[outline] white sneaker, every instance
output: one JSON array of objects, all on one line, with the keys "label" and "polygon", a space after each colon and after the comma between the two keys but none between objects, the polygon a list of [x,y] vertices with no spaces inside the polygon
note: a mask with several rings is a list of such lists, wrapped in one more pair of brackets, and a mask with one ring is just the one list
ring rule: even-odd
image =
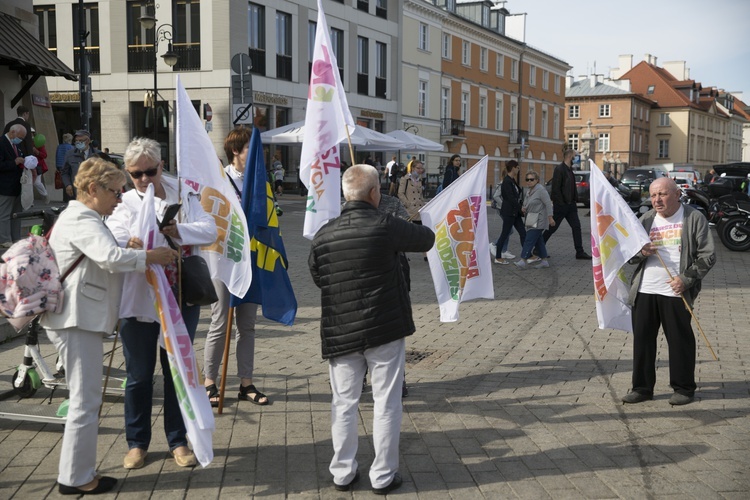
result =
[{"label": "white sneaker", "polygon": [[508,260],[504,259],[497,259],[497,258],[493,261],[497,264],[503,265],[507,265],[511,263]]},{"label": "white sneaker", "polygon": [[533,266],[536,269],[550,268],[548,261],[547,263],[547,260],[540,260],[537,264]]},{"label": "white sneaker", "polygon": [[522,259],[518,260],[519,261],[514,262],[515,266],[516,266],[520,269],[526,269],[527,267],[526,261]]},{"label": "white sneaker", "polygon": [[495,243],[490,243],[490,253],[493,258],[495,257],[497,252],[496,253],[497,248]]},{"label": "white sneaker", "polygon": [[528,260],[527,258],[527,263],[532,264],[532,263],[536,263],[542,261],[540,260],[542,259],[537,256],[532,255]]},{"label": "white sneaker", "polygon": [[507,251],[505,252],[504,252],[500,255],[505,259],[514,259],[516,256],[513,254]]}]

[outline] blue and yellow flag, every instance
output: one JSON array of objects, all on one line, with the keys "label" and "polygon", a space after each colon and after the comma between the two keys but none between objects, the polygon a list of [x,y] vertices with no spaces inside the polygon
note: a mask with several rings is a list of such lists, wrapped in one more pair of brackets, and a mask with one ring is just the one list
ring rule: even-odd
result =
[{"label": "blue and yellow flag", "polygon": [[254,127],[249,146],[243,186],[242,207],[248,222],[251,239],[251,262],[253,278],[249,289],[243,299],[232,295],[230,306],[235,307],[240,304],[249,302],[262,305],[262,315],[268,319],[292,326],[296,315],[297,303],[288,274],[288,262],[280,230],[271,186],[267,178],[260,133],[258,129]]}]

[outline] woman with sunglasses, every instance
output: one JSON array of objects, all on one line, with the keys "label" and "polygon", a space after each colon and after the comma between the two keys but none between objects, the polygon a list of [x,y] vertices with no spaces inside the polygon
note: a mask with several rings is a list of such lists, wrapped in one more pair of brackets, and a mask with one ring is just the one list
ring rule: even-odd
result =
[{"label": "woman with sunglasses", "polygon": [[[549,264],[547,260],[548,256],[543,236],[544,231],[555,224],[553,216],[553,206],[549,195],[544,187],[540,185],[538,173],[529,170],[525,175],[525,181],[527,189],[522,209],[526,231],[526,236],[521,254],[521,259],[514,264],[523,270],[533,263],[535,268],[548,268]],[[531,254],[534,248],[539,259],[532,260]]]},{"label": "woman with sunglasses", "polygon": [[[189,467],[196,465],[196,458],[187,445],[186,431],[172,379],[166,350],[158,346],[160,323],[154,305],[153,293],[143,274],[129,273],[125,276],[120,313],[120,333],[126,365],[127,381],[125,389],[125,430],[129,450],[123,461],[124,469],[137,469],[144,466],[151,439],[151,421],[153,390],[153,378],[157,357],[161,363],[164,385],[164,427],[169,449],[178,466]],[[182,256],[194,254],[197,246],[213,244],[217,237],[217,230],[213,217],[203,210],[198,194],[184,182],[178,190],[178,178],[164,176],[160,144],[151,139],[136,138],[128,146],[124,154],[125,172],[132,178],[135,188],[125,193],[120,204],[106,223],[120,245],[132,248],[139,248],[138,229],[135,223],[145,192],[149,185],[153,185],[156,217],[163,217],[169,205],[181,203],[176,219],[165,222],[155,237],[154,246],[159,247],[170,247],[167,237],[181,248]],[[190,339],[194,339],[200,315],[200,306],[182,303],[182,314]],[[178,280],[176,264],[165,267],[166,275],[174,291]]]},{"label": "woman with sunglasses", "polygon": [[101,219],[111,214],[121,201],[125,177],[115,165],[98,158],[91,158],[82,162],[74,180],[77,196],[61,214],[49,238],[49,244],[62,273],[70,271],[63,284],[65,297],[60,313],[48,312],[42,316],[41,323],[57,350],[65,368],[70,402],[60,454],[58,482],[58,491],[64,495],[100,494],[111,490],[118,480],[100,475],[96,472],[97,458],[98,411],[102,401],[102,373],[103,335],[111,333],[116,325],[122,290],[123,273],[143,275],[147,265],[154,264],[164,265],[174,262],[178,253],[168,248],[158,248],[148,251],[120,248]]}]

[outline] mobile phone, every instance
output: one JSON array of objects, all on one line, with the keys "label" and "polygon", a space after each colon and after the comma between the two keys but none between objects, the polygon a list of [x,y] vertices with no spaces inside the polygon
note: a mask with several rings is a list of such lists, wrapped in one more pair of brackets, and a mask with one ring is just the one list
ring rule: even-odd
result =
[{"label": "mobile phone", "polygon": [[169,206],[166,210],[164,215],[158,226],[161,231],[169,222],[175,218],[181,207],[181,204],[174,204]]}]

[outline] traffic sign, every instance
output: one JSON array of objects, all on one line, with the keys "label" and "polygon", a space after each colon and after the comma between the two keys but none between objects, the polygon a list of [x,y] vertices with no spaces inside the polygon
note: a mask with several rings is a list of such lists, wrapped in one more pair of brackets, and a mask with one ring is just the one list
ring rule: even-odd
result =
[{"label": "traffic sign", "polygon": [[233,104],[232,121],[234,125],[243,124],[249,125],[253,123],[252,116],[252,104]]}]

